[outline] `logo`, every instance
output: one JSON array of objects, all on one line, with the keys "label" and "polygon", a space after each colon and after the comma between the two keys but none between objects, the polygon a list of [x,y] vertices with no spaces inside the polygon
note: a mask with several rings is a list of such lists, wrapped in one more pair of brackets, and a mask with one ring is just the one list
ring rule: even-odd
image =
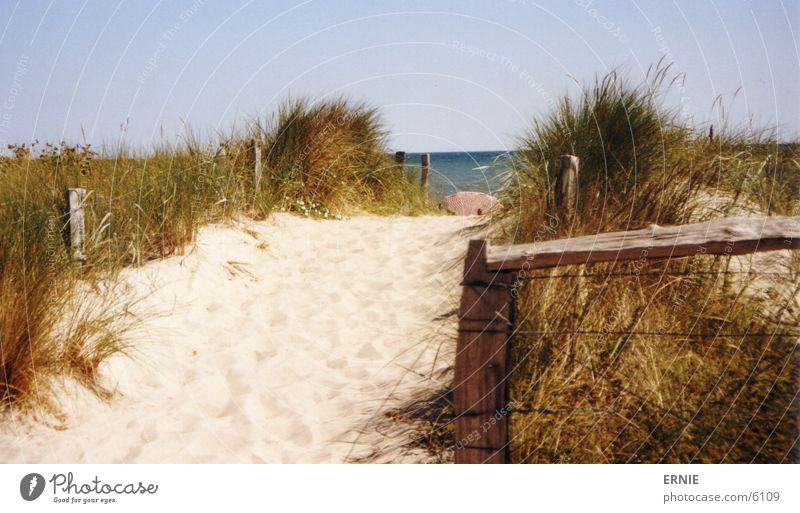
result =
[{"label": "logo", "polygon": [[20,483],[20,493],[23,499],[27,501],[34,501],[41,495],[45,487],[45,480],[43,476],[37,473],[32,473],[23,477]]}]

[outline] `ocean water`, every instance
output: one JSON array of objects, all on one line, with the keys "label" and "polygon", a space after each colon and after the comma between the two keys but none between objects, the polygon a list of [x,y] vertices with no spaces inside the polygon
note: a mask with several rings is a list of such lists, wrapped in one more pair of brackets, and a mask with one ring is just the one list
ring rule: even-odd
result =
[{"label": "ocean water", "polygon": [[[476,152],[442,152],[430,153],[430,164],[429,187],[431,191],[443,196],[462,191],[478,191],[496,195],[502,187],[504,178],[511,165],[512,152],[496,151],[478,151]],[[420,153],[406,153],[406,167],[420,167]]]}]

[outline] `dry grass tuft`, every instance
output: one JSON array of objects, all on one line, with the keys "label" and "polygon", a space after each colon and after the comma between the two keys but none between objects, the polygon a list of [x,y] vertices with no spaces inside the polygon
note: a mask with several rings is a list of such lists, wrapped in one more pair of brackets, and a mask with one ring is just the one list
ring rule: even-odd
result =
[{"label": "dry grass tuft", "polygon": [[[524,411],[511,415],[512,460],[518,462],[777,462],[798,460],[798,356],[795,350],[799,315],[800,267],[789,258],[776,267],[749,264],[747,259],[700,256],[680,261],[653,260],[564,268],[554,272],[535,271],[518,299],[511,400]],[[757,205],[766,213],[798,213],[797,179],[798,145],[780,145],[765,132],[723,133],[713,142],[680,122],[675,112],[661,106],[668,70],[660,69],[641,85],[631,86],[613,73],[585,89],[580,99],[563,98],[554,113],[522,140],[517,182],[507,189],[504,241],[529,242],[660,224],[681,224],[700,218],[721,217],[743,204]],[[574,219],[560,218],[552,206],[551,192],[558,155],[568,153],[581,157],[580,195]],[[759,271],[783,273],[767,285],[757,282]],[[710,198],[719,208],[707,208]],[[754,274],[725,274],[732,270]]]},{"label": "dry grass tuft", "polygon": [[265,147],[265,165],[272,196],[282,208],[303,214],[324,217],[339,215],[355,208],[378,213],[418,214],[433,211],[433,205],[428,196],[414,182],[413,177],[398,170],[388,155],[385,131],[376,109],[363,104],[340,98],[327,101],[313,103],[305,99],[287,101],[280,105],[271,123],[258,127],[258,137]]}]

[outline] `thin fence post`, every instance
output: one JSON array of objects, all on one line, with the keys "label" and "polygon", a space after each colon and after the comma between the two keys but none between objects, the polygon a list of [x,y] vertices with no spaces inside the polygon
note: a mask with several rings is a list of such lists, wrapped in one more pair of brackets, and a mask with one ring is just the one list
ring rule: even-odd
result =
[{"label": "thin fence post", "polygon": [[430,155],[427,153],[422,153],[421,156],[421,171],[420,184],[423,189],[427,188],[428,177],[429,175]]},{"label": "thin fence post", "polygon": [[68,188],[66,192],[66,196],[69,231],[69,245],[72,259],[79,262],[86,262],[86,257],[84,252],[85,226],[85,217],[83,205],[86,194],[85,188]]},{"label": "thin fence post", "polygon": [[465,262],[463,288],[459,314],[459,328],[455,369],[454,395],[456,444],[454,453],[455,463],[508,463],[508,417],[511,410],[507,402],[507,374],[514,309],[511,288],[516,275],[512,273],[498,272],[489,272],[486,265],[487,243],[482,240],[472,240],[469,244]]},{"label": "thin fence post", "polygon": [[249,159],[251,167],[253,168],[254,174],[255,190],[257,194],[260,189],[260,183],[262,175],[261,148],[256,139],[251,139],[249,146]]},{"label": "thin fence post", "polygon": [[405,162],[406,156],[406,152],[402,151],[396,151],[395,154],[395,163],[397,164],[401,171],[404,171]]},{"label": "thin fence post", "polygon": [[558,175],[556,179],[555,196],[555,204],[556,208],[560,214],[567,218],[571,218],[577,202],[578,190],[579,162],[579,158],[571,155],[562,155],[560,158],[560,167]]}]

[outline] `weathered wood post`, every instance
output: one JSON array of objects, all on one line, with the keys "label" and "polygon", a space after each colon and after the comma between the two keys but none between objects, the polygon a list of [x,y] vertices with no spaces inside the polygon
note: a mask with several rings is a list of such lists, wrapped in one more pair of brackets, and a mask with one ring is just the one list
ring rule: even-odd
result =
[{"label": "weathered wood post", "polygon": [[395,154],[395,161],[401,169],[403,169],[405,165],[406,152],[402,151],[396,151]]},{"label": "weathered wood post", "polygon": [[255,138],[250,140],[248,152],[249,153],[248,158],[251,167],[253,168],[254,174],[255,190],[257,194],[260,189],[260,183],[262,175],[262,162],[261,147]]},{"label": "weathered wood post", "polygon": [[713,144],[714,140],[714,134],[713,123],[709,128],[709,133],[708,137],[710,145],[711,144]]},{"label": "weathered wood post", "polygon": [[459,314],[459,328],[455,369],[454,395],[456,444],[455,449],[455,463],[506,463],[508,459],[508,416],[511,408],[506,404],[508,378],[507,373],[511,334],[513,327],[513,301],[511,290],[516,274],[508,272],[488,272],[487,267],[487,241],[473,240],[469,244],[465,262],[462,295]]},{"label": "weathered wood post", "polygon": [[65,194],[66,199],[69,231],[69,246],[71,253],[72,259],[81,263],[86,261],[86,257],[84,253],[85,225],[85,217],[83,203],[86,196],[86,191],[82,188],[68,188]]},{"label": "weathered wood post", "polygon": [[421,156],[421,171],[420,184],[423,189],[427,188],[428,177],[429,175],[430,155],[427,153],[422,153]]},{"label": "weathered wood post", "polygon": [[556,179],[555,190],[555,205],[559,214],[567,218],[571,217],[576,206],[578,191],[579,158],[571,155],[562,155],[560,158],[560,169]]}]

